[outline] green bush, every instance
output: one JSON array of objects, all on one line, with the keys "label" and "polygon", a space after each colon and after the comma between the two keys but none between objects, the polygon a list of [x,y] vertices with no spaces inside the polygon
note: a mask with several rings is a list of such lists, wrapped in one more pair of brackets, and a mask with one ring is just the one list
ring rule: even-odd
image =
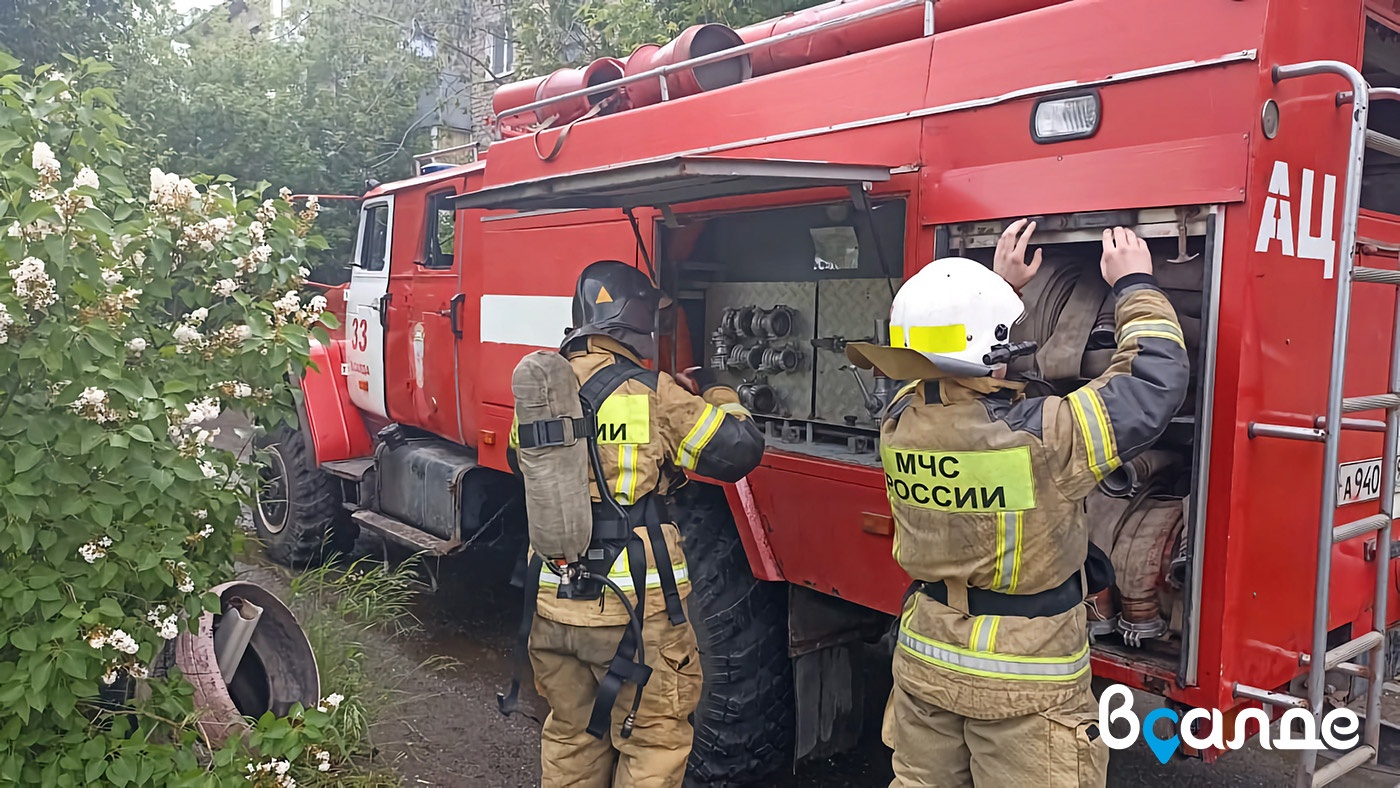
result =
[{"label": "green bush", "polygon": [[[46,785],[290,785],[294,774],[335,768],[317,750],[335,724],[335,704],[258,721],[249,734],[217,754],[204,749],[194,722],[190,688],[183,681],[143,677],[167,642],[218,601],[202,591],[231,576],[239,511],[249,494],[235,454],[212,448],[210,418],[234,408],[267,425],[285,419],[294,406],[289,375],[304,369],[323,299],[300,294],[307,250],[324,245],[311,231],[316,205],[297,209],[287,197],[240,191],[226,179],[186,178],[157,171],[136,191],[123,178],[125,122],[107,91],[91,82],[105,67],[92,62],[72,63],[67,77],[45,67],[28,77],[17,61],[0,52],[0,783]],[[139,683],[138,700],[124,703],[116,688]]]}]

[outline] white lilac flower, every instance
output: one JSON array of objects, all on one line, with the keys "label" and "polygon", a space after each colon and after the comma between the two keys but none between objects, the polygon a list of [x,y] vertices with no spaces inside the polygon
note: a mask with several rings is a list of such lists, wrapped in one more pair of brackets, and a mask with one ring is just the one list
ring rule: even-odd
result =
[{"label": "white lilac flower", "polygon": [[205,509],[200,509],[193,512],[195,518],[202,520],[208,518],[208,511]]},{"label": "white lilac flower", "polygon": [[204,527],[195,535],[201,540],[206,539],[214,534],[214,526],[211,524],[205,524]]},{"label": "white lilac flower", "polygon": [[256,216],[259,222],[265,223],[270,223],[276,219],[277,215],[277,210],[273,201],[269,199],[264,201],[260,207],[256,210]]},{"label": "white lilac flower", "polygon": [[[252,221],[248,228],[249,236],[254,244],[262,244],[265,239],[265,227],[263,222],[259,220]],[[258,216],[261,217],[261,209]]]},{"label": "white lilac flower", "polygon": [[170,613],[166,606],[162,604],[148,612],[147,619],[157,630],[158,634],[165,640],[171,640],[179,636],[178,613]]},{"label": "white lilac flower", "polygon": [[317,294],[311,298],[307,306],[307,311],[313,313],[318,314],[326,309],[327,303],[326,296]]},{"label": "white lilac flower", "polygon": [[279,189],[279,196],[282,200],[286,201],[290,201],[292,197],[292,193],[289,188],[284,186]]},{"label": "white lilac flower", "polygon": [[[107,552],[105,549],[95,542],[88,542],[81,546],[78,551],[80,556],[89,564],[93,564],[98,560],[106,556]],[[95,648],[101,646],[94,646]]]},{"label": "white lilac flower", "polygon": [[221,412],[221,407],[217,399],[210,397],[204,397],[192,403],[187,406],[187,415],[184,420],[184,424],[189,425],[199,424],[217,418]]},{"label": "white lilac flower", "polygon": [[137,664],[133,664],[126,667],[125,669],[132,677],[140,679],[144,679],[149,677],[149,670],[143,665]]},{"label": "white lilac flower", "polygon": [[173,336],[180,348],[181,352],[187,352],[188,346],[198,343],[203,337],[198,330],[187,324],[181,324],[174,329]]},{"label": "white lilac flower", "polygon": [[100,180],[96,172],[88,167],[83,167],[75,178],[74,183],[75,186],[96,189],[100,188]]},{"label": "white lilac flower", "polygon": [[173,173],[166,173],[157,168],[152,168],[150,172],[150,188],[149,201],[158,208],[172,212],[178,211],[188,207],[198,193],[197,188],[190,180],[181,178]]},{"label": "white lilac flower", "polygon": [[344,696],[339,693],[333,693],[323,699],[321,703],[317,707],[319,711],[326,712],[337,710],[344,700]]},{"label": "white lilac flower", "polygon": [[218,280],[211,289],[216,296],[227,298],[240,288],[236,280],[229,278]]},{"label": "white lilac flower", "polygon": [[8,328],[15,323],[13,319],[4,303],[0,303],[0,346],[8,342]]},{"label": "white lilac flower", "polygon": [[198,325],[208,318],[208,308],[201,307],[194,310],[187,315],[188,322],[194,325]]},{"label": "white lilac flower", "polygon": [[61,164],[55,156],[51,148],[47,143],[41,141],[34,143],[31,161],[33,169],[37,172],[41,186],[46,186],[58,180],[61,174]]},{"label": "white lilac flower", "polygon": [[121,629],[116,629],[107,637],[107,644],[118,651],[131,655],[136,653],[139,649],[139,644],[130,636]]},{"label": "white lilac flower", "polygon": [[251,337],[252,331],[250,326],[246,325],[240,325],[233,328],[233,335],[236,340],[240,342],[245,342]]},{"label": "white lilac flower", "polygon": [[118,666],[114,665],[109,665],[101,678],[102,683],[105,685],[112,685],[118,677]]},{"label": "white lilac flower", "polygon": [[143,338],[137,337],[130,340],[126,345],[129,352],[139,355],[148,347],[147,341]]},{"label": "white lilac flower", "polygon": [[330,760],[330,752],[319,748],[314,748],[315,757],[318,763],[317,766],[318,771],[325,772],[329,771],[331,767]]},{"label": "white lilac flower", "polygon": [[118,284],[123,281],[123,277],[120,272],[113,268],[102,269],[101,276],[103,283],[110,287]]},{"label": "white lilac flower", "polygon": [[44,262],[37,257],[27,257],[16,264],[12,263],[8,271],[13,282],[15,295],[26,302],[33,309],[40,309],[56,303],[55,282],[46,272]]},{"label": "white lilac flower", "polygon": [[100,628],[92,631],[87,637],[90,647],[96,650],[104,648],[108,642],[107,632]]},{"label": "white lilac flower", "polygon": [[69,407],[72,412],[85,418],[101,424],[109,423],[118,420],[120,416],[109,406],[109,395],[105,390],[94,387],[87,387]]},{"label": "white lilac flower", "polygon": [[200,461],[199,466],[200,470],[206,479],[212,479],[218,477],[220,474],[219,468],[211,463],[206,461]]}]

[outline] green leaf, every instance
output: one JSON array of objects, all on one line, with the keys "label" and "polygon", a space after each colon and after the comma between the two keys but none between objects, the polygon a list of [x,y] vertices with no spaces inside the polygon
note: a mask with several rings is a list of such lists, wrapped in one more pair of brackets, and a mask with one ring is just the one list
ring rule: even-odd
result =
[{"label": "green leaf", "polygon": [[10,636],[10,643],[16,648],[22,651],[33,651],[37,646],[37,639],[31,627],[14,631]]},{"label": "green leaf", "polygon": [[142,424],[135,424],[128,431],[129,435],[136,440],[148,443],[154,442],[154,436],[151,430],[146,426]]},{"label": "green leaf", "polygon": [[15,466],[14,471],[17,474],[26,472],[36,466],[42,458],[43,454],[39,448],[29,445],[22,445],[16,452]]},{"label": "green leaf", "polygon": [[22,64],[19,60],[0,50],[0,72],[5,72],[12,71],[19,68]]},{"label": "green leaf", "polygon": [[98,610],[104,614],[113,618],[122,618],[124,614],[119,604],[113,599],[109,597],[102,599],[98,606]]}]

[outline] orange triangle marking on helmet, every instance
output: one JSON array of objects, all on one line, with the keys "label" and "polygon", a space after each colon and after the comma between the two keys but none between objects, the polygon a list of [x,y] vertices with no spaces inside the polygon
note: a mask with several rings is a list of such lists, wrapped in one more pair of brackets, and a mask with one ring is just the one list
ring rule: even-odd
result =
[{"label": "orange triangle marking on helmet", "polygon": [[612,302],[613,299],[607,290],[605,286],[600,286],[600,292],[595,300],[595,304],[608,303]]}]

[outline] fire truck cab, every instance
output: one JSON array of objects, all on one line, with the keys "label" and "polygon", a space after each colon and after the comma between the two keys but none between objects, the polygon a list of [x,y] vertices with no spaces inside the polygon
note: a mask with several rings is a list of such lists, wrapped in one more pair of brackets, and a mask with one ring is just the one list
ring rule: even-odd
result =
[{"label": "fire truck cab", "polygon": [[706,679],[691,767],[696,780],[758,778],[785,760],[849,746],[860,725],[860,653],[887,631],[910,581],[891,557],[892,526],[877,439],[880,413],[898,384],[848,366],[846,342],[887,339],[889,302],[902,280],[936,257],[954,254],[985,261],[1008,222],[1034,216],[1047,265],[1026,295],[1028,315],[1015,331],[1041,348],[1013,369],[1036,392],[1067,394],[1103,369],[1115,337],[1112,310],[1097,268],[1100,229],[1125,224],[1150,241],[1157,275],[1179,313],[1192,357],[1192,394],[1152,452],[1111,476],[1089,502],[1092,539],[1111,554],[1120,580],[1095,631],[1094,675],[1156,693],[1178,706],[1221,710],[1227,735],[1245,710],[1264,720],[1301,707],[1315,723],[1327,704],[1367,697],[1364,744],[1321,764],[1304,751],[1298,782],[1321,785],[1376,757],[1383,732],[1378,706],[1400,578],[1391,562],[1400,385],[1396,284],[1400,282],[1400,6],[1389,0],[850,0],[736,31],[708,24],[665,45],[501,89],[495,105],[504,137],[479,162],[377,187],[365,196],[342,329],[305,380],[301,431],[272,434],[267,482],[291,491],[288,505],[260,505],[255,520],[272,556],[289,563],[316,560],[319,543],[365,526],[414,549],[450,554],[493,527],[524,531],[517,484],[504,459],[512,411],[509,377],[519,357],[561,341],[577,272],[596,259],[623,259],[648,270],[679,306],[662,324],[657,369],[707,365],[734,387],[770,437],[764,464],[739,485],[687,484],[675,509],[687,544]]}]

